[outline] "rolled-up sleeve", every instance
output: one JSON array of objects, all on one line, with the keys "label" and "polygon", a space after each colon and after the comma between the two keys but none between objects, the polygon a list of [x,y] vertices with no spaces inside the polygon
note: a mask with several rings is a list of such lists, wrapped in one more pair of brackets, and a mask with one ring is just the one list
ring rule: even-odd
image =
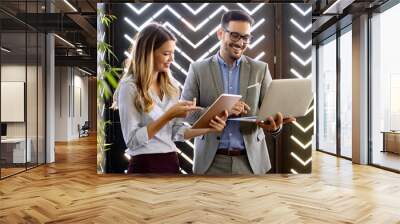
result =
[{"label": "rolled-up sleeve", "polygon": [[124,139],[126,145],[129,149],[134,150],[139,147],[148,144],[149,139],[148,137],[147,126],[140,126],[141,122],[141,114],[136,108],[134,104],[135,94],[136,96],[136,90],[133,83],[121,83],[120,90],[118,98],[118,103],[120,119],[121,126],[122,132]]},{"label": "rolled-up sleeve", "polygon": [[175,141],[181,142],[185,140],[184,138],[184,134],[187,129],[191,128],[191,127],[183,121],[186,121],[182,118],[177,118],[175,119],[174,119],[172,127],[172,140]]}]

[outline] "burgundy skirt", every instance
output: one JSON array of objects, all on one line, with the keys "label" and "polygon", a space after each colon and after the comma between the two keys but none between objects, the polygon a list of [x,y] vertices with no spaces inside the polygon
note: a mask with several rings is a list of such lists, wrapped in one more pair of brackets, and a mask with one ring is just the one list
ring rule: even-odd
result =
[{"label": "burgundy skirt", "polygon": [[130,160],[127,173],[150,173],[171,174],[176,174],[180,173],[179,170],[179,161],[178,156],[176,152],[172,152],[168,153],[164,153],[144,154],[132,156]]}]

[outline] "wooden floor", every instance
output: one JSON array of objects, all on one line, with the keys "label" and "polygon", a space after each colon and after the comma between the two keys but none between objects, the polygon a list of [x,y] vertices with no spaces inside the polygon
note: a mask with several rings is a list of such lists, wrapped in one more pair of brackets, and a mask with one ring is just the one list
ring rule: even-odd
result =
[{"label": "wooden floor", "polygon": [[96,146],[95,138],[84,138],[80,141],[57,145],[56,156],[57,160],[55,164],[39,167],[0,181],[0,223],[165,223],[333,223],[400,223],[400,175],[368,166],[352,165],[350,161],[336,158],[332,156],[315,152],[313,156],[313,173],[308,175],[271,175],[260,177],[137,177],[122,175],[96,175]]}]

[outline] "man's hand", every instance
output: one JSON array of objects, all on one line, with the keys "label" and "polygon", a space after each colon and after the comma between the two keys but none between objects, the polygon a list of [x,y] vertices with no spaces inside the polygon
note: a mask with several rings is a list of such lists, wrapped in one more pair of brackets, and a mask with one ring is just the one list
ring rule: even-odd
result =
[{"label": "man's hand", "polygon": [[280,126],[297,120],[293,117],[289,117],[283,118],[283,117],[282,113],[278,112],[275,117],[275,119],[271,116],[266,119],[266,121],[257,121],[256,124],[260,127],[269,132],[273,132],[277,131]]},{"label": "man's hand", "polygon": [[244,102],[242,101],[238,101],[233,107],[231,111],[230,110],[230,114],[234,115],[235,116],[245,115],[249,112],[251,108]]}]

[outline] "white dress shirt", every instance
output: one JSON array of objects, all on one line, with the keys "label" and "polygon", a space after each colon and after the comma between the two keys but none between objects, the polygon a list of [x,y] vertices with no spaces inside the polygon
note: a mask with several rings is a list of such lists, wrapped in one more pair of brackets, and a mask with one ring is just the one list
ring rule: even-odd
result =
[{"label": "white dress shirt", "polygon": [[[131,77],[120,82],[118,100],[118,105],[122,132],[127,148],[126,152],[132,156],[143,154],[164,153],[175,152],[177,149],[173,141],[184,141],[184,133],[186,129],[191,128],[183,123],[184,119],[176,118],[170,121],[161,129],[157,132],[153,138],[149,139],[147,129],[148,124],[156,120],[161,116],[172,106],[178,102],[179,96],[171,98],[166,96],[165,95],[161,101],[157,94],[152,91],[149,92],[151,97],[154,101],[153,109],[149,113],[139,112],[135,106],[134,102],[137,92],[136,85]],[[176,80],[171,80],[176,87]]]}]

